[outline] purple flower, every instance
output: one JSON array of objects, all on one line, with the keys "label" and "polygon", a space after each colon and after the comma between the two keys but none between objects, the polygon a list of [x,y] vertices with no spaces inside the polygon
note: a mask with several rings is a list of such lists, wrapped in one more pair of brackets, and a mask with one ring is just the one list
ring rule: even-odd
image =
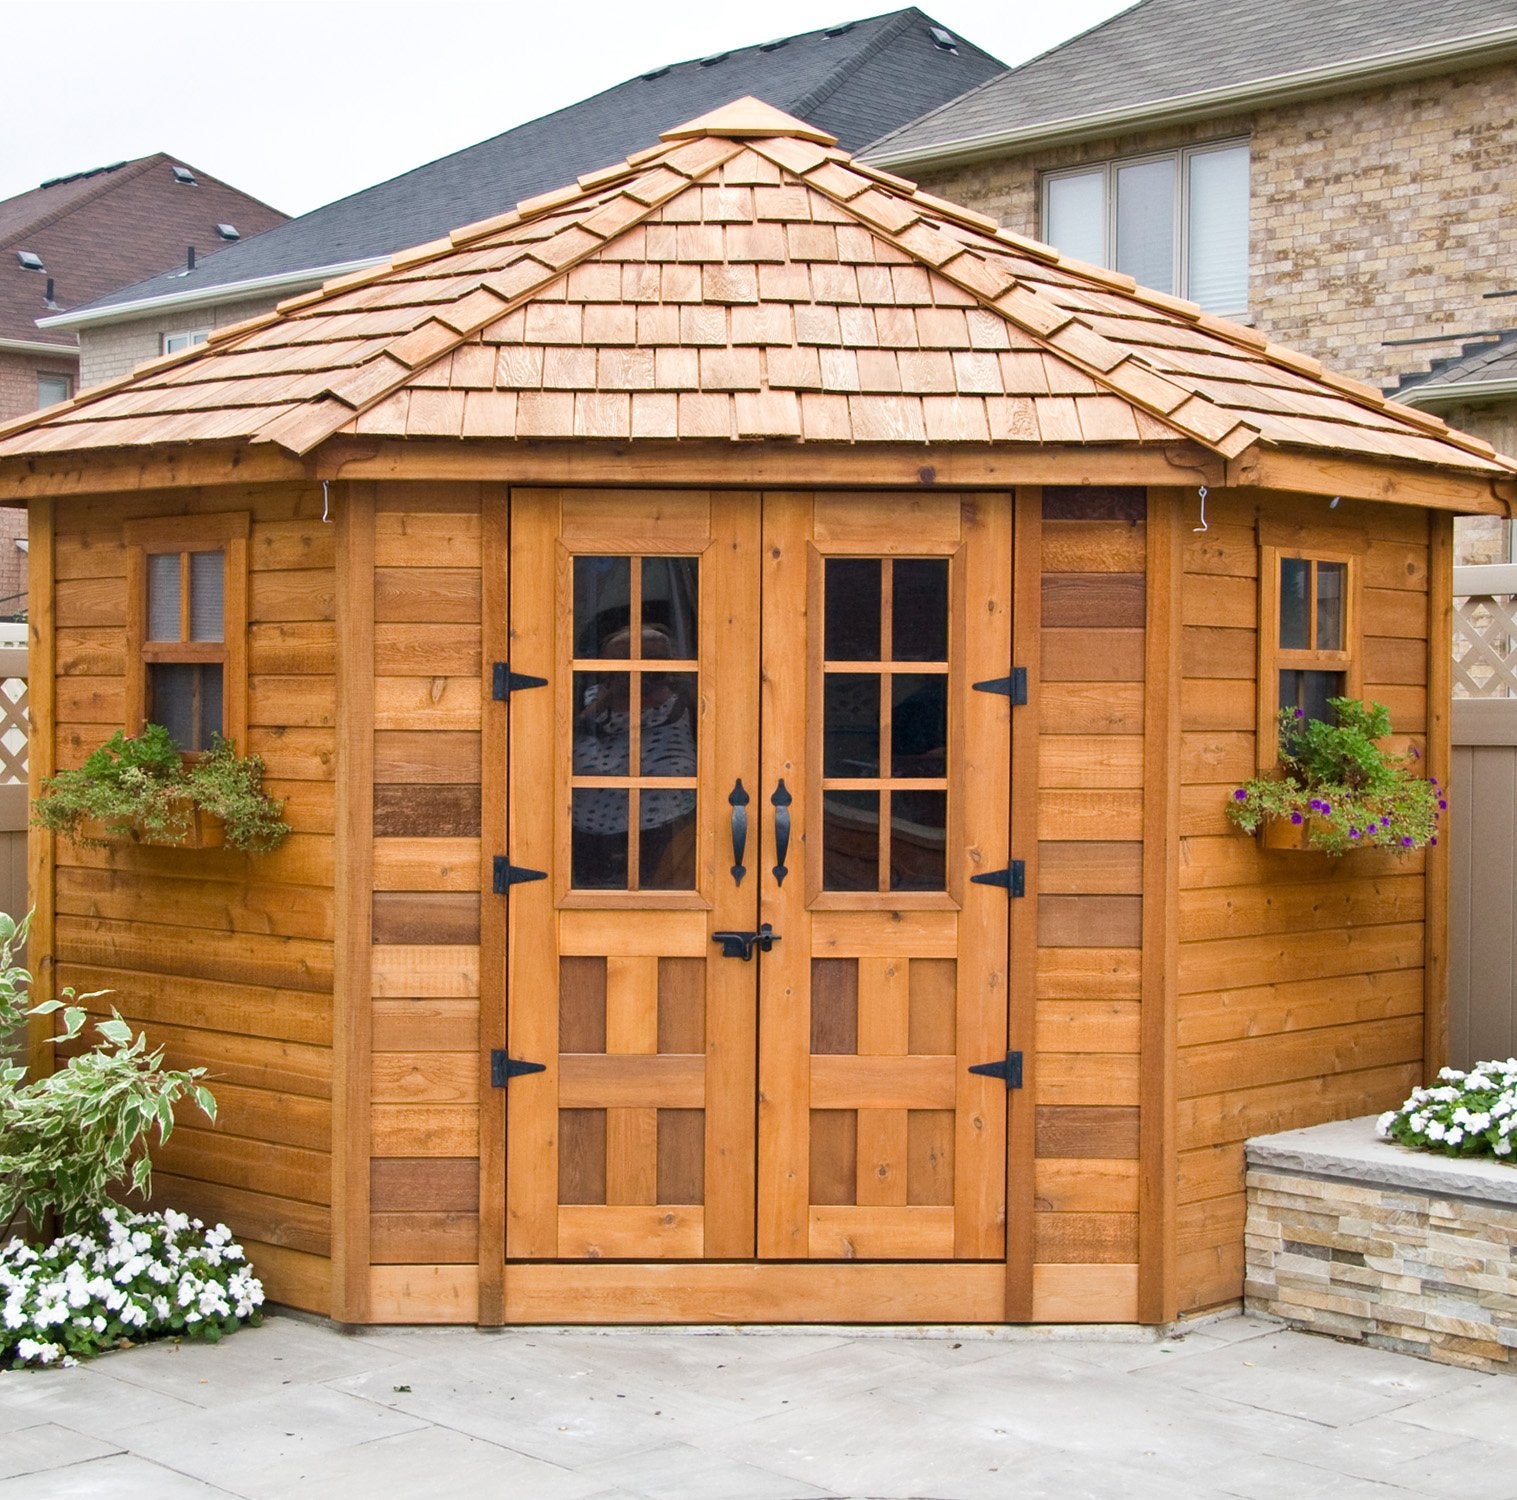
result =
[{"label": "purple flower", "polygon": [[1438,804],[1439,810],[1446,810],[1448,806],[1447,800],[1440,798]]},{"label": "purple flower", "polygon": [[1294,708],[1293,717],[1298,720],[1304,718],[1304,712],[1300,707]]},{"label": "purple flower", "polygon": [[1349,837],[1352,839],[1358,839],[1360,836],[1360,830],[1351,826],[1349,830]]},{"label": "purple flower", "polygon": [[1403,848],[1409,848],[1413,846],[1414,842],[1413,838],[1409,835],[1405,835],[1400,841]]},{"label": "purple flower", "polygon": [[1293,811],[1291,815],[1291,821],[1293,825],[1301,825],[1304,821],[1303,815],[1298,811]]},{"label": "purple flower", "polygon": [[1430,845],[1438,845],[1438,840],[1436,836],[1430,838]]},{"label": "purple flower", "polygon": [[1322,815],[1326,816],[1331,815],[1332,809],[1330,804],[1325,799],[1318,804],[1318,809]]},{"label": "purple flower", "polygon": [[1416,745],[1409,745],[1409,756],[1413,759],[1421,759],[1421,753]]},{"label": "purple flower", "polygon": [[1239,788],[1234,791],[1234,799],[1238,801],[1245,801],[1247,797],[1246,789]]}]

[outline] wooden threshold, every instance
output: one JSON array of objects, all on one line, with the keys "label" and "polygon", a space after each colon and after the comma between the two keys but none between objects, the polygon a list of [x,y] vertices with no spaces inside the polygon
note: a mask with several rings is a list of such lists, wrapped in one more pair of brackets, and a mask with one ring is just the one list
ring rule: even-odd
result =
[{"label": "wooden threshold", "polygon": [[[504,1320],[507,1325],[555,1324],[920,1323],[998,1323],[1005,1320],[1005,1267],[999,1261],[966,1263],[850,1262],[726,1263],[512,1263],[505,1266]],[[369,1317],[380,1323],[472,1323],[479,1311],[475,1266],[377,1266],[371,1271]]]}]

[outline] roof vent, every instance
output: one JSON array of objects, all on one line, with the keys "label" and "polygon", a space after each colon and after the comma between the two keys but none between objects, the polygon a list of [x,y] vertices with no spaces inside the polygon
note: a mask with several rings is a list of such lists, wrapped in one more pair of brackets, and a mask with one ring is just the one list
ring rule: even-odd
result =
[{"label": "roof vent", "polygon": [[192,170],[182,166],[173,166],[171,169],[174,179],[178,183],[186,185],[198,185]]},{"label": "roof vent", "polygon": [[28,270],[40,272],[44,270],[44,264],[40,256],[33,252],[27,251],[17,251],[16,256],[21,267]]},{"label": "roof vent", "polygon": [[928,27],[929,34],[935,46],[940,49],[956,54],[958,50],[956,38],[943,28],[933,25]]},{"label": "roof vent", "polygon": [[700,67],[709,67],[720,63],[724,61],[730,56],[730,52],[724,52],[722,53],[713,55],[699,60]]},{"label": "roof vent", "polygon": [[44,297],[44,305],[50,309],[59,310],[59,305],[56,301],[54,291],[55,283],[54,278],[49,277],[46,282]]},{"label": "roof vent", "polygon": [[837,26],[824,29],[823,34],[830,38],[844,35],[853,30],[856,23],[850,22]]},{"label": "roof vent", "polygon": [[240,234],[234,225],[227,223],[217,223],[216,229],[218,235],[222,240],[233,241],[240,239]]},{"label": "roof vent", "polygon": [[787,45],[789,38],[782,38],[764,44],[760,44],[757,50],[767,53],[780,49]]},{"label": "roof vent", "polygon": [[671,71],[669,65],[656,69],[642,75],[643,81],[652,81],[666,75]]}]

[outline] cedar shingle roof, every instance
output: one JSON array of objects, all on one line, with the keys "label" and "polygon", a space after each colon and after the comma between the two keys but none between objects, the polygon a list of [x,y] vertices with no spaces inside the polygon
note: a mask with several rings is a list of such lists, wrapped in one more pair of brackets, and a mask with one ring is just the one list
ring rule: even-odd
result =
[{"label": "cedar shingle roof", "polygon": [[791,439],[807,442],[1150,444],[1186,439],[1230,459],[1257,445],[1431,464],[1507,478],[1515,466],[1428,414],[1395,407],[1376,391],[1172,297],[1136,288],[1129,277],[1077,263],[836,151],[828,134],[746,99],[669,132],[659,146],[499,216],[281,305],[275,313],[214,333],[209,344],[141,366],[134,375],[0,434],[0,457],[235,439],[305,454],[337,434],[438,439]]}]

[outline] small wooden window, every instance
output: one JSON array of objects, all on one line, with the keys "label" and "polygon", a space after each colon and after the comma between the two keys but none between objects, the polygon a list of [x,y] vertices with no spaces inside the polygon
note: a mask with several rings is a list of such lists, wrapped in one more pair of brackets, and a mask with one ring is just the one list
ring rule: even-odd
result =
[{"label": "small wooden window", "polygon": [[246,749],[246,584],[248,515],[240,513],[160,518],[126,523],[124,531],[128,557],[128,612],[126,729],[135,735],[149,722],[163,725],[186,754],[208,750],[218,734]]},{"label": "small wooden window", "polygon": [[1273,765],[1277,758],[1276,718],[1281,709],[1301,709],[1308,718],[1327,718],[1329,698],[1361,696],[1361,654],[1359,636],[1359,558],[1355,552],[1265,545],[1261,550],[1260,648],[1258,761],[1262,767]]}]

